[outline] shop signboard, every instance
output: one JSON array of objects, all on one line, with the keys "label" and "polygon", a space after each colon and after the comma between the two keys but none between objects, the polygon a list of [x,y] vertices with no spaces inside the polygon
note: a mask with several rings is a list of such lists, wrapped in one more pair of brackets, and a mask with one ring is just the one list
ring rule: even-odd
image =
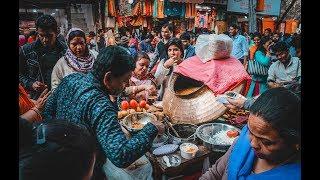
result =
[{"label": "shop signboard", "polygon": [[[227,11],[233,12],[244,13],[248,13],[249,11],[249,0],[228,0],[227,9]],[[265,4],[265,8],[264,11],[260,12],[257,12],[258,15],[262,15],[279,16],[280,14],[280,6],[281,0],[264,0]],[[256,3],[256,1],[253,2]]]}]

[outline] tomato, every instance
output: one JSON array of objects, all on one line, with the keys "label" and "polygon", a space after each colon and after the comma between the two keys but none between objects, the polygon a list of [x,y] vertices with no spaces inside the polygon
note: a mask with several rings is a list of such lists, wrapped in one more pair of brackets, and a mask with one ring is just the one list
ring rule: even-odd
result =
[{"label": "tomato", "polygon": [[145,100],[141,100],[139,104],[139,107],[144,108],[146,105],[147,104]]},{"label": "tomato", "polygon": [[123,110],[127,110],[129,108],[129,104],[128,101],[122,101],[121,104],[121,109]]},{"label": "tomato", "polygon": [[137,106],[138,108],[138,104],[136,100],[132,99],[130,102],[130,106],[132,109],[136,109]]},{"label": "tomato", "polygon": [[237,137],[239,134],[239,132],[235,130],[231,130],[227,131],[227,136],[231,138]]}]

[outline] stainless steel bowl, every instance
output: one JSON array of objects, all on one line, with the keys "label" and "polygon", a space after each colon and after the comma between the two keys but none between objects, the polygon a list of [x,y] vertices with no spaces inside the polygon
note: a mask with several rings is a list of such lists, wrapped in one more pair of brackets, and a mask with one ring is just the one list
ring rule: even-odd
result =
[{"label": "stainless steel bowl", "polygon": [[[153,120],[157,121],[157,117],[154,115],[150,113],[140,112],[135,112],[137,113],[130,114],[125,117],[121,122],[121,125],[125,127],[128,131],[133,132],[141,130],[147,123]],[[134,121],[142,124],[142,127],[140,128],[136,128],[132,127],[132,122]]]},{"label": "stainless steel bowl", "polygon": [[240,129],[234,126],[222,123],[207,123],[209,124],[204,124],[198,127],[196,131],[196,134],[198,138],[202,140],[204,145],[209,149],[212,151],[222,152],[226,152],[231,145],[232,144],[224,144],[219,142],[213,143],[210,141],[210,137],[211,138],[218,133],[218,132],[223,131],[235,130],[239,132],[240,135]]},{"label": "stainless steel bowl", "polygon": [[196,145],[196,142],[198,139],[195,133],[196,133],[196,128],[197,130],[198,126],[191,124],[174,124],[173,127],[177,132],[179,134],[180,138],[176,136],[175,135],[170,127],[169,129],[168,127],[167,132],[168,134],[171,142],[178,145],[182,143],[189,142],[194,142]]}]

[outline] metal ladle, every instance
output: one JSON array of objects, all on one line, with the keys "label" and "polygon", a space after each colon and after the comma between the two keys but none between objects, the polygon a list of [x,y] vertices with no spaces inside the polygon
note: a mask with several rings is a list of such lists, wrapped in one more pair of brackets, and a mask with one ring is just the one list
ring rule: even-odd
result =
[{"label": "metal ladle", "polygon": [[170,118],[166,115],[165,114],[164,121],[172,130],[177,137],[181,138],[179,134],[177,132],[173,127],[171,123],[171,121],[170,123],[168,119]]}]

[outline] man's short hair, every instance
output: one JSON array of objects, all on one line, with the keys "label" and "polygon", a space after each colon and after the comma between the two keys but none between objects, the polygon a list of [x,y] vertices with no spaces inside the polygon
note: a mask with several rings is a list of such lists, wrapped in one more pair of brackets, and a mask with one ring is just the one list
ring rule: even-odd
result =
[{"label": "man's short hair", "polygon": [[57,25],[57,21],[50,15],[43,15],[39,17],[36,21],[36,29],[38,30],[40,28],[45,31],[47,31],[51,30],[57,33],[58,32]]},{"label": "man's short hair", "polygon": [[230,25],[230,27],[234,27],[233,28],[238,30],[239,28],[239,26],[235,24],[231,24],[233,25]]},{"label": "man's short hair", "polygon": [[173,32],[174,28],[172,24],[171,23],[167,23],[163,25],[162,28],[167,28],[168,26],[169,31],[172,32]]},{"label": "man's short hair", "polygon": [[272,32],[271,28],[267,28],[266,30],[265,28],[265,31],[269,31],[271,34]]},{"label": "man's short hair", "polygon": [[152,40],[154,37],[151,33],[149,33],[146,35],[146,39],[148,39]]},{"label": "man's short hair", "polygon": [[190,42],[191,37],[189,33],[187,32],[185,32],[181,34],[180,39],[183,40],[189,40]]},{"label": "man's short hair", "polygon": [[272,48],[272,49],[275,53],[280,52],[288,51],[288,47],[285,42],[281,42],[283,41],[276,43]]}]

